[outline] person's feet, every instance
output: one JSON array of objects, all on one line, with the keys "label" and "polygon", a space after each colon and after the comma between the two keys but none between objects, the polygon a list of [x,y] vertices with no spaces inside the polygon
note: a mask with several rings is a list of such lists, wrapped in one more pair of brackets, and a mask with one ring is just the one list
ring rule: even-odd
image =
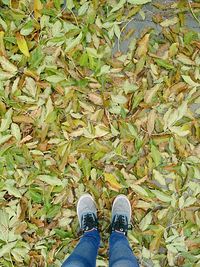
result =
[{"label": "person's feet", "polygon": [[97,217],[97,211],[94,199],[92,197],[90,194],[83,194],[79,199],[77,205],[77,213],[80,226],[80,227],[83,231],[84,232],[90,231],[94,229],[97,229],[98,222]]},{"label": "person's feet", "polygon": [[122,233],[125,235],[127,235],[127,233],[131,218],[131,207],[130,203],[128,199],[125,195],[118,195],[115,199],[112,206],[112,213],[111,228],[111,232],[115,231],[116,232]]}]

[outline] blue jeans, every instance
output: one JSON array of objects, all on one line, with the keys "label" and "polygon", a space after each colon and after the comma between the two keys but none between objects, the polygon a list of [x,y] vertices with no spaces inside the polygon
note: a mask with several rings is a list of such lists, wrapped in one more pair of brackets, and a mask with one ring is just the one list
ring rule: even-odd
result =
[{"label": "blue jeans", "polygon": [[[100,236],[98,230],[93,230],[89,232],[85,232],[83,236],[78,244],[70,256],[66,259],[62,265],[62,267],[96,267],[96,259],[100,242]],[[113,232],[110,237],[109,246],[109,267],[139,267],[137,260],[132,251],[127,240],[126,236],[121,233]]]}]

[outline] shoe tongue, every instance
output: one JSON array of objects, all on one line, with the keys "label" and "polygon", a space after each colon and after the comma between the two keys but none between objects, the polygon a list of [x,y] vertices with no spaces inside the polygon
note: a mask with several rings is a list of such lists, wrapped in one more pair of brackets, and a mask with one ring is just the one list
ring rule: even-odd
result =
[{"label": "shoe tongue", "polygon": [[128,221],[126,216],[122,215],[115,215],[113,222],[112,229],[114,231],[122,232],[122,233],[126,234],[128,230]]},{"label": "shoe tongue", "polygon": [[83,214],[82,218],[81,227],[83,230],[84,231],[88,231],[92,229],[97,227],[97,224],[96,219],[94,213],[85,213],[87,214]]}]

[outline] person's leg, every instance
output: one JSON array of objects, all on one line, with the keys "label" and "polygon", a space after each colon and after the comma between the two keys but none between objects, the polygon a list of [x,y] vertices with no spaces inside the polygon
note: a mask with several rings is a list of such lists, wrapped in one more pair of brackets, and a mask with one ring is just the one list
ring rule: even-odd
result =
[{"label": "person's leg", "polygon": [[125,235],[121,233],[113,232],[110,237],[109,248],[110,253],[109,260],[109,266],[112,267],[138,267],[139,265],[136,258],[133,253],[126,236]]},{"label": "person's leg", "polygon": [[113,203],[112,209],[111,232],[110,240],[109,245],[109,266],[112,267],[138,267],[139,265],[136,258],[133,253],[126,236],[127,236],[128,228],[131,218],[131,207],[130,203],[128,199],[125,195],[119,195],[115,200]]},{"label": "person's leg", "polygon": [[76,247],[72,253],[66,260],[63,264],[62,267],[95,267],[96,265],[96,259],[100,242],[100,236],[98,230],[94,230],[86,232],[85,232],[79,243]]},{"label": "person's leg", "polygon": [[80,227],[84,233],[79,243],[74,250],[70,256],[66,259],[62,265],[62,267],[96,267],[96,259],[100,242],[100,237],[99,232],[97,228],[97,212],[96,208],[95,203],[91,195],[85,193],[79,200],[77,206],[77,213],[79,221]]}]

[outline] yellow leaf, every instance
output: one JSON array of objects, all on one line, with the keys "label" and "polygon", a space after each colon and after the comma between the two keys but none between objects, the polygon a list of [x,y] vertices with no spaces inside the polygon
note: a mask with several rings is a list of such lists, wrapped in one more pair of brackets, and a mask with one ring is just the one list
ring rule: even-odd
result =
[{"label": "yellow leaf", "polygon": [[5,50],[3,38],[4,38],[4,32],[2,31],[0,31],[0,56],[5,56],[6,55],[6,51]]},{"label": "yellow leaf", "polygon": [[41,11],[43,7],[43,6],[40,0],[34,0],[34,14],[36,19],[40,18],[41,16]]},{"label": "yellow leaf", "polygon": [[164,228],[162,226],[158,225],[158,229],[156,230],[155,231],[154,239],[151,241],[150,246],[150,251],[153,252],[157,252],[159,249],[162,237],[164,230]]},{"label": "yellow leaf", "polygon": [[108,182],[109,188],[115,191],[119,191],[122,187],[118,182],[116,178],[113,174],[108,173],[104,173],[105,181]]},{"label": "yellow leaf", "polygon": [[30,56],[27,44],[25,39],[24,36],[23,37],[20,33],[16,33],[16,38],[18,46],[20,50],[25,56],[30,57]]},{"label": "yellow leaf", "polygon": [[148,48],[149,38],[150,34],[146,34],[138,43],[138,47],[136,51],[136,57],[139,58],[145,55],[146,55]]}]

